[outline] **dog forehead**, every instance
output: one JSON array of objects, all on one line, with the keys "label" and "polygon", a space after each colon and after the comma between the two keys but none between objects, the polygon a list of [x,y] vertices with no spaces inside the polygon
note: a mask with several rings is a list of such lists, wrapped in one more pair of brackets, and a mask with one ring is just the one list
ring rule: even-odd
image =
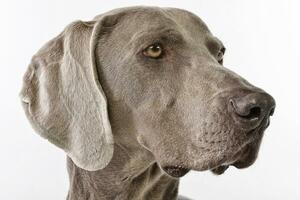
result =
[{"label": "dog forehead", "polygon": [[130,30],[144,30],[156,28],[164,26],[167,28],[183,29],[187,32],[192,32],[193,34],[206,33],[211,33],[206,25],[198,16],[193,13],[183,9],[167,7],[138,6],[134,6],[132,7],[118,8],[97,16],[93,19],[97,20],[104,16],[108,16],[119,15],[120,19],[117,21],[122,21],[127,26],[131,26],[136,27]]},{"label": "dog forehead", "polygon": [[200,29],[204,32],[209,32],[209,30],[206,24],[202,21],[200,17],[193,13],[189,11],[182,9],[177,8],[173,8],[167,7],[168,8],[163,8],[163,12],[164,11],[169,14],[169,15],[175,22],[181,26],[184,26],[189,29],[189,27],[196,27]]}]

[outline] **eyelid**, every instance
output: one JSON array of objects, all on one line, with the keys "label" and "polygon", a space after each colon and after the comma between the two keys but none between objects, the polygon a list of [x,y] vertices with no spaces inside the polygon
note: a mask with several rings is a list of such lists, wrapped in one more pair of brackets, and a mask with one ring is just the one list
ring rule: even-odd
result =
[{"label": "eyelid", "polygon": [[161,39],[160,38],[156,38],[158,39],[155,39],[149,42],[148,40],[148,42],[143,44],[143,45],[140,46],[142,47],[138,47],[142,50],[145,50],[146,49],[152,45],[158,44],[162,46],[163,50],[164,49],[164,45],[161,43],[163,43]]},{"label": "eyelid", "polygon": [[172,34],[168,34],[170,35],[161,35],[155,38],[152,38],[142,45],[142,48],[147,48],[147,47],[152,45],[155,44],[161,44],[163,46],[167,44],[168,43],[172,43],[172,44],[176,43],[180,43],[184,40],[182,38],[178,37],[179,36]]}]

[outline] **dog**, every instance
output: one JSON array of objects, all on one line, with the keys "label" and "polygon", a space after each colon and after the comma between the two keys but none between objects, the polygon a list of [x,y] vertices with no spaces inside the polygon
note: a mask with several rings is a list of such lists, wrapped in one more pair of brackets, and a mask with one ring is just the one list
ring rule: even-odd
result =
[{"label": "dog", "polygon": [[210,170],[216,174],[221,174],[230,166],[246,168],[255,162],[264,131],[269,126],[269,119],[275,109],[275,101],[269,94],[223,66],[223,59],[225,48],[221,41],[212,34],[206,25],[199,17],[188,11],[176,8],[167,8],[139,6],[116,9],[102,14],[87,22],[77,21],[70,24],[56,37],[44,45],[34,56],[24,76],[22,89],[20,95],[25,112],[34,130],[40,135],[67,153],[67,167],[70,179],[70,187],[67,200],[100,199],[131,200],[152,199],[163,200],[186,199],[178,196],[179,179],[191,170],[203,171]]}]

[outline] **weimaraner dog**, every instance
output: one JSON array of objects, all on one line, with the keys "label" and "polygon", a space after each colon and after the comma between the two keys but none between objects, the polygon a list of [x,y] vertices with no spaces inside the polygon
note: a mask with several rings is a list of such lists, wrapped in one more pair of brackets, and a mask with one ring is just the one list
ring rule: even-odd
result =
[{"label": "weimaraner dog", "polygon": [[36,132],[67,153],[67,164],[70,180],[69,200],[140,200],[144,199],[165,200],[186,199],[178,196],[179,179],[191,170],[203,171],[210,170],[216,174],[222,174],[230,165],[240,168],[248,167],[255,161],[264,131],[269,124],[269,117],[274,113],[275,101],[271,96],[261,89],[254,86],[238,75],[223,66],[223,57],[225,48],[220,40],[213,36],[203,21],[193,14],[184,10],[173,8],[145,7],[131,7],[113,10],[95,17],[91,22],[76,21],[67,26],[63,32],[43,46],[33,58],[25,75],[21,95],[22,103],[28,118]]}]

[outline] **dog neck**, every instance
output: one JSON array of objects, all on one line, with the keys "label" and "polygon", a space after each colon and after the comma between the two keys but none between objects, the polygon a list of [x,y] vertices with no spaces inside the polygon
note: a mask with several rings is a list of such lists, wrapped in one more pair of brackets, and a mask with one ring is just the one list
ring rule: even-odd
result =
[{"label": "dog neck", "polygon": [[133,123],[130,114],[130,109],[126,110],[124,105],[113,101],[112,97],[109,98],[110,120],[114,138],[114,151],[112,159],[108,165],[104,169],[96,171],[87,171],[80,168],[75,165],[69,157],[67,163],[70,182],[70,187],[67,200],[80,200],[84,199],[95,200],[142,200],[146,199],[167,200],[173,200],[177,199],[179,180],[166,175],[158,165],[152,153],[141,146],[137,140],[134,127],[130,127]]},{"label": "dog neck", "polygon": [[67,200],[80,200],[84,199],[95,200],[106,200],[110,199],[119,200],[137,200],[150,199],[173,200],[177,199],[179,180],[170,177],[161,171],[160,167],[154,162],[149,162],[150,160],[144,155],[141,155],[137,160],[136,155],[128,155],[128,151],[119,145],[115,145],[115,152],[111,163],[105,168],[101,170],[92,172],[93,171],[87,171],[80,168],[75,165],[69,157],[67,160],[67,165],[70,181],[70,187]]}]

